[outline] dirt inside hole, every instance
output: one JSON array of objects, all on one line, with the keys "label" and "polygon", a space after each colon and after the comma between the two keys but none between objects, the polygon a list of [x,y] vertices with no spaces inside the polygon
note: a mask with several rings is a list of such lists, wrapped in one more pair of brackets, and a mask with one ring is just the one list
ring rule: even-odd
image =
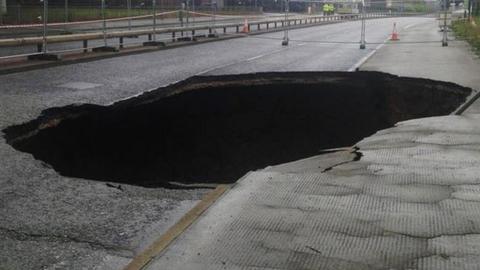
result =
[{"label": "dirt inside hole", "polygon": [[18,150],[30,153],[36,158],[49,164],[62,175],[75,177],[140,185],[174,187],[169,182],[196,183],[232,183],[249,171],[318,154],[321,149],[349,146],[380,129],[388,128],[399,121],[415,118],[449,114],[465,101],[471,90],[454,84],[422,79],[404,78],[376,72],[292,72],[286,73],[269,73],[228,76],[196,77],[108,106],[86,104],[47,109],[40,117],[27,123],[10,127],[4,130],[6,141]]}]

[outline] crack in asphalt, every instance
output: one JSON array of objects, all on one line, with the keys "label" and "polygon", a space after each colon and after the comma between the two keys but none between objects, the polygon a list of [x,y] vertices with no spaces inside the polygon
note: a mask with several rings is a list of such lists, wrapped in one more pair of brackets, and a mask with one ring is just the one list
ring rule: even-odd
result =
[{"label": "crack in asphalt", "polygon": [[36,241],[40,238],[45,239],[44,241],[53,242],[51,241],[58,242],[72,242],[80,244],[86,244],[91,247],[95,249],[101,249],[110,251],[121,252],[125,255],[124,253],[127,252],[131,256],[133,256],[134,251],[123,247],[110,245],[98,242],[86,240],[78,239],[80,238],[64,235],[46,234],[32,233],[24,232],[13,229],[6,228],[4,227],[0,227],[0,231],[2,231],[13,238],[20,241],[25,241],[32,240]]}]

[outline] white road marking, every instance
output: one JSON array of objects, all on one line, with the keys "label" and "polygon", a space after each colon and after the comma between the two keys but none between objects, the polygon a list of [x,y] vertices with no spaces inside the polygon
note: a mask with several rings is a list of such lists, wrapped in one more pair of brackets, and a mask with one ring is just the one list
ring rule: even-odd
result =
[{"label": "white road marking", "polygon": [[247,59],[246,61],[251,61],[265,56],[265,54],[263,54],[261,55],[255,56]]},{"label": "white road marking", "polygon": [[272,51],[271,52],[255,56],[249,58],[236,61],[223,65],[221,65],[202,71],[195,74],[196,76],[204,74],[210,72],[214,70],[221,69],[226,67],[231,66],[245,62],[249,62],[258,59],[275,54],[289,49],[294,47],[296,46],[291,46],[287,47]]},{"label": "white road marking", "polygon": [[119,102],[133,98],[140,96],[146,93],[151,92],[157,89],[166,87],[170,85],[175,84],[181,81],[182,80],[177,80],[163,85],[161,85],[157,87],[149,89],[145,91],[134,94],[135,95],[128,96],[124,98],[119,99],[106,104],[106,106],[109,106],[114,104],[115,103]]},{"label": "white road marking", "polygon": [[384,46],[389,39],[391,37],[387,37],[381,44],[377,45],[375,49],[374,49],[369,53],[358,61],[358,62],[348,69],[349,72],[355,71],[358,68],[365,63],[368,59],[374,55],[377,51],[378,50]]},{"label": "white road marking", "polygon": [[[199,76],[207,73],[217,69],[221,69],[226,67],[235,65],[244,62],[252,61],[266,56],[272,55],[279,52],[280,52],[296,46],[291,46],[272,51],[269,53],[263,54],[248,58],[249,59],[243,59],[226,64],[222,65],[215,66],[211,68],[201,71],[193,75],[195,76]],[[178,80],[160,86],[129,96],[125,98],[114,101],[106,105],[111,105],[117,102],[121,101],[140,96],[140,95],[156,90],[156,89],[166,87],[173,84],[180,82],[182,80]],[[301,46],[307,44],[305,43],[296,45],[297,46]]]}]

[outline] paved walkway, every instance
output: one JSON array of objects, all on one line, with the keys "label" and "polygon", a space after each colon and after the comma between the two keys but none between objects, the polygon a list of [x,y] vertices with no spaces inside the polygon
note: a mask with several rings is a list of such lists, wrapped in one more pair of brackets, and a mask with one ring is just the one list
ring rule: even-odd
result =
[{"label": "paved walkway", "polygon": [[[361,160],[352,162],[355,152],[340,152],[250,173],[244,178],[159,257],[147,269],[410,269],[478,269],[480,260],[480,115],[439,117],[403,122],[394,128],[382,131],[358,143]],[[333,163],[338,165],[324,172]]]},{"label": "paved walkway", "polygon": [[[392,128],[381,131],[359,142],[354,149],[319,156],[250,173],[242,179],[164,252],[150,263],[148,269],[480,269],[480,114],[471,114],[477,112],[480,105],[478,100],[466,111],[470,114],[419,119],[402,122]],[[398,74],[448,80],[480,89],[480,61],[469,53],[465,44],[457,42],[445,49],[438,44],[424,47],[417,44],[387,45],[361,68],[388,71]],[[427,23],[404,32],[404,39],[418,35],[439,38],[435,27]]]}]

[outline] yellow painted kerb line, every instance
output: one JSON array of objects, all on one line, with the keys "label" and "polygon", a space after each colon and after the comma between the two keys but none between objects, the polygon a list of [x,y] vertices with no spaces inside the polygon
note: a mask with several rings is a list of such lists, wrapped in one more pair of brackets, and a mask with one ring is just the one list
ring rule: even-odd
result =
[{"label": "yellow painted kerb line", "polygon": [[172,242],[180,235],[206,210],[229,188],[229,185],[220,185],[210,192],[175,224],[171,227],[158,239],[134,258],[123,270],[139,270],[144,268],[148,263],[165,249]]}]

